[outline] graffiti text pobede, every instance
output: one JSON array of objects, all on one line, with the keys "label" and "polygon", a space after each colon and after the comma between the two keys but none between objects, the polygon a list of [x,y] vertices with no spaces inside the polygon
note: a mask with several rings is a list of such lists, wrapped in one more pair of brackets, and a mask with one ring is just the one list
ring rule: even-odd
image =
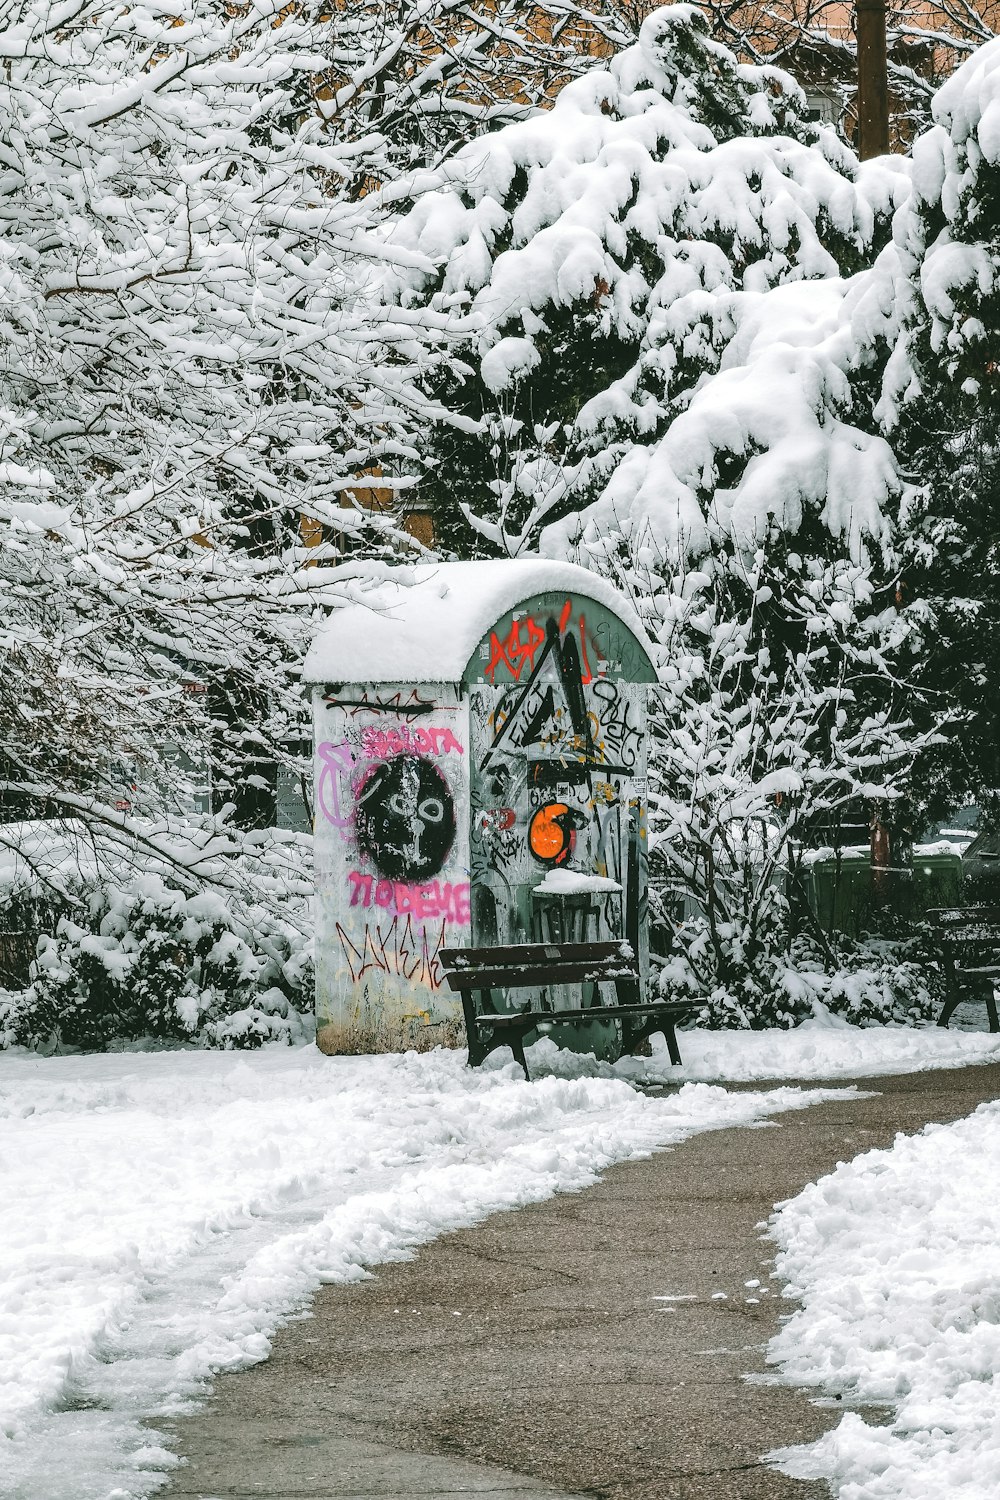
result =
[{"label": "graffiti text pobede", "polygon": [[378,907],[392,914],[411,915],[418,921],[438,920],[442,919],[463,925],[470,921],[470,886],[469,882],[455,883],[433,881],[422,885],[380,878],[355,870],[348,875],[351,892],[350,906]]}]

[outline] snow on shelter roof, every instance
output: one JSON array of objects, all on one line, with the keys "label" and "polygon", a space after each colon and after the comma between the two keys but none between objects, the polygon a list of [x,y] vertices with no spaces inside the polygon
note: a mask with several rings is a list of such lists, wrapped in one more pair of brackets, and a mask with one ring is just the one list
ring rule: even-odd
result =
[{"label": "snow on shelter roof", "polygon": [[335,610],[310,647],[303,668],[303,681],[315,684],[385,682],[460,682],[481,640],[511,610],[540,595],[559,593],[587,598],[613,612],[634,635],[647,657],[651,657],[643,626],[629,601],[601,577],[575,564],[537,559],[501,559],[497,560],[392,566],[374,565],[360,572],[349,564],[349,602]]}]

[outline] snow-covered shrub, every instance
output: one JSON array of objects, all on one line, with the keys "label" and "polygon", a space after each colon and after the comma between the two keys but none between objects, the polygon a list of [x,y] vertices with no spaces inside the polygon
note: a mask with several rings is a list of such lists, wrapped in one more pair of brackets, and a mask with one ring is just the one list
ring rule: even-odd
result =
[{"label": "snow-covered shrub", "polygon": [[215,894],[186,895],[155,876],[146,874],[123,886],[105,886],[87,896],[82,918],[61,917],[52,934],[41,937],[28,989],[7,999],[0,1017],[5,1043],[45,1048],[62,1047],[100,1050],[115,1042],[146,1038],[221,1047],[254,1047],[271,1040],[295,1041],[306,1033],[303,1014],[311,1007],[311,963],[303,937],[260,909],[252,936],[235,918],[229,905]]},{"label": "snow-covered shrub", "polygon": [[748,946],[746,928],[737,922],[696,914],[678,922],[671,933],[672,951],[667,960],[657,963],[657,985],[665,998],[697,1000],[696,1023],[704,1026],[759,1029],[793,1026],[811,1014],[822,978],[822,966],[816,964],[810,948],[797,953],[800,963],[796,966],[790,955],[786,902],[779,892],[770,889],[758,915],[758,934]]},{"label": "snow-covered shrub", "polygon": [[912,1024],[931,1020],[939,1011],[944,998],[942,976],[939,969],[913,953],[913,943],[860,945],[843,954],[841,967],[831,976],[822,999],[829,1010],[854,1024],[877,1024],[893,1021]]},{"label": "snow-covered shrub", "polygon": [[[884,942],[854,942],[834,934],[821,945],[805,934],[789,939],[786,927],[782,940],[762,947],[754,964],[732,961],[725,974],[710,964],[715,947],[703,917],[684,924],[677,934],[677,950],[658,970],[658,988],[666,998],[694,998],[701,1001],[690,1022],[716,1029],[737,1028],[760,1030],[776,1027],[787,1029],[827,1011],[854,1025],[919,1024],[932,1020],[943,1000],[941,973],[929,963],[918,939]],[[734,934],[730,959],[738,960],[738,934]]]},{"label": "snow-covered shrub", "polygon": [[70,903],[53,892],[44,895],[32,890],[0,891],[0,985],[14,990],[26,983],[29,969],[34,956],[38,933],[53,931],[61,917],[70,911]]},{"label": "snow-covered shrub", "polygon": [[[885,649],[896,627],[896,612],[873,582],[870,567],[781,552],[777,547],[740,559],[720,554],[700,568],[654,580],[648,574],[636,599],[662,649],[661,684],[649,717],[650,891],[654,950],[668,960],[669,982],[702,1001],[713,1024],[786,1025],[802,1019],[842,961],[809,913],[800,868],[802,849],[817,822],[829,825],[844,808],[868,797],[893,798],[904,784],[915,745]],[[820,968],[801,963],[805,939],[820,953]]]}]

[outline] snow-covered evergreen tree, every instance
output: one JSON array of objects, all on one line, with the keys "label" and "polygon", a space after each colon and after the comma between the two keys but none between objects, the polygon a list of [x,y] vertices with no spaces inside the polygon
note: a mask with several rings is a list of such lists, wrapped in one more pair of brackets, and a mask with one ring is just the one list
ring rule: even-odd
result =
[{"label": "snow-covered evergreen tree", "polygon": [[914,146],[912,199],[897,221],[889,268],[896,321],[878,412],[912,484],[903,525],[907,544],[906,588],[913,616],[922,626],[916,645],[915,672],[926,694],[924,710],[929,722],[951,711],[960,716],[959,728],[921,762],[918,794],[940,814],[965,799],[986,801],[996,814],[1000,781],[1000,481],[1000,41],[994,41],[975,54],[938,93],[933,106],[934,125]]},{"label": "snow-covered evergreen tree", "polygon": [[904,164],[861,166],[834,136],[803,124],[799,92],[785,75],[742,65],[708,37],[699,15],[683,5],[650,16],[635,47],[564,90],[550,116],[508,128],[465,150],[429,179],[392,242],[439,262],[437,275],[399,275],[397,295],[408,310],[429,308],[467,330],[463,364],[430,387],[466,424],[435,427],[432,476],[421,488],[433,497],[445,544],[470,550],[569,556],[612,577],[630,594],[662,648],[665,682],[653,769],[656,895],[668,913],[683,896],[685,973],[717,1017],[799,1015],[774,978],[789,958],[788,906],[775,881],[811,828],[856,799],[895,797],[913,749],[889,657],[906,631],[896,608],[895,513],[905,484],[872,411],[886,345],[877,283],[866,272],[909,185]]},{"label": "snow-covered evergreen tree", "polygon": [[786,74],[744,66],[708,36],[698,10],[674,5],[647,19],[635,46],[563,89],[552,111],[473,143],[437,172],[416,178],[415,204],[392,236],[392,244],[435,261],[434,274],[401,275],[397,292],[403,307],[450,315],[466,334],[460,357],[428,383],[434,398],[477,425],[475,438],[439,423],[430,442],[433,467],[420,492],[434,509],[440,542],[463,551],[514,554],[537,547],[541,528],[595,500],[638,449],[654,446],[719,362],[735,331],[741,294],[804,278],[830,278],[859,268],[893,199],[891,174],[870,174],[874,201],[859,187],[857,162],[830,131],[817,132],[801,121],[802,96]]}]

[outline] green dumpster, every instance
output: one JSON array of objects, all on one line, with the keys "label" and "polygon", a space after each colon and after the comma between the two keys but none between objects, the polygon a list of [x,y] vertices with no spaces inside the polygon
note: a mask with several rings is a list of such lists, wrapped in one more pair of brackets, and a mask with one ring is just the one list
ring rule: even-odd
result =
[{"label": "green dumpster", "polygon": [[815,860],[808,866],[805,884],[811,908],[824,932],[838,931],[855,938],[870,932],[887,932],[896,921],[919,921],[927,910],[961,902],[962,860],[955,852],[914,853],[913,863],[874,871],[868,850],[853,849]]}]

